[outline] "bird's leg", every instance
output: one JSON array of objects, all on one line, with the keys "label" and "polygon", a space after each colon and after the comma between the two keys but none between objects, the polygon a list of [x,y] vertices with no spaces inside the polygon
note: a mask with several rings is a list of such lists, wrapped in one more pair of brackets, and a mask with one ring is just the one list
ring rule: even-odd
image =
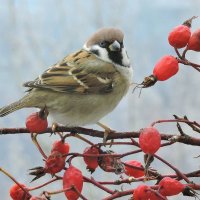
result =
[{"label": "bird's leg", "polygon": [[[107,126],[99,122],[95,123],[102,128],[104,129],[104,133],[103,142],[105,144],[107,140],[108,134],[112,132],[113,132],[113,130]],[[113,139],[111,140],[111,144],[112,146]]]},{"label": "bird's leg", "polygon": [[63,132],[58,132],[57,129],[58,129],[60,125],[58,123],[54,122],[53,122],[51,127],[52,131],[51,136],[54,132],[54,134],[58,134],[60,137],[62,141],[63,139]]}]

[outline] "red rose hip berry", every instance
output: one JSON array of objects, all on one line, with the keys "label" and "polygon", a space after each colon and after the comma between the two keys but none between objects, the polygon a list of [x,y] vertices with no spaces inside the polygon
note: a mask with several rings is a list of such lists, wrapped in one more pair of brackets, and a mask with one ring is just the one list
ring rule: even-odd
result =
[{"label": "red rose hip berry", "polygon": [[179,69],[178,60],[174,57],[170,55],[165,55],[167,56],[162,57],[156,64],[153,70],[153,74],[156,78],[156,79],[160,81],[164,81],[172,77],[173,76],[177,73]]},{"label": "red rose hip berry", "polygon": [[191,34],[190,28],[188,26],[184,25],[180,25],[176,27],[169,33],[169,34],[168,38],[169,44],[175,48],[182,48],[186,46],[190,38]]},{"label": "red rose hip berry", "polygon": [[134,190],[133,194],[134,200],[149,200],[151,194],[149,186],[145,185],[140,185]]},{"label": "red rose hip berry", "polygon": [[[28,200],[30,197],[30,193],[29,195],[28,190],[26,194],[19,186],[20,185],[14,184],[10,189],[10,195],[13,200],[23,200],[21,199]],[[19,184],[26,190],[27,190],[25,185],[23,184]]]},{"label": "red rose hip berry", "polygon": [[159,183],[159,191],[161,195],[166,196],[171,196],[176,195],[183,191],[185,187],[184,185],[177,180],[169,177],[166,177],[162,179]]},{"label": "red rose hip berry", "polygon": [[[132,168],[126,165],[125,166],[125,174],[129,176],[135,177],[136,178],[144,176],[145,172],[144,174],[144,170],[141,170],[136,168]],[[135,160],[131,160],[127,161],[124,163],[132,166],[135,167],[139,167],[143,168],[142,164],[139,162]]]},{"label": "red rose hip berry", "polygon": [[69,153],[70,145],[67,143],[61,140],[57,140],[59,141],[55,141],[52,146],[51,153],[55,151],[57,151],[61,153],[63,155],[64,154],[68,154]]},{"label": "red rose hip berry", "polygon": [[157,152],[160,147],[161,143],[161,137],[159,132],[156,128],[152,127],[147,127],[149,128],[145,128],[141,130],[139,138],[139,143],[140,147],[144,153],[151,154],[151,155]]},{"label": "red rose hip berry", "polygon": [[60,172],[63,168],[64,170],[65,164],[65,157],[63,157],[61,153],[57,151],[53,151],[45,161],[45,165],[44,169],[46,173],[49,173],[53,175],[56,173]]},{"label": "red rose hip berry", "polygon": [[27,117],[26,122],[26,126],[28,130],[32,133],[39,133],[43,132],[47,129],[48,125],[47,116],[48,116],[48,112],[46,108],[43,109],[39,112],[32,113],[32,114]]},{"label": "red rose hip berry", "polygon": [[133,193],[133,199],[136,200],[162,200],[164,199],[156,195],[156,193],[152,191],[152,190],[149,186],[145,185],[140,185],[136,188],[135,189]]},{"label": "red rose hip berry", "polygon": [[192,32],[192,36],[191,36],[189,41],[188,44],[187,49],[190,50],[191,50],[199,52],[200,50],[200,29],[196,30],[193,34]]},{"label": "red rose hip berry", "polygon": [[[93,173],[98,166],[98,157],[91,157],[85,156],[83,157],[85,164],[86,162],[87,168],[91,173]],[[99,154],[99,150],[95,147],[88,147],[84,150],[83,155],[88,154],[98,155]]]},{"label": "red rose hip berry", "polygon": [[[75,167],[71,165],[65,172],[63,178],[63,189],[71,188],[72,187],[76,187],[77,190],[81,193],[83,186],[83,177],[81,171]],[[65,196],[66,196],[68,200],[77,200],[79,198],[79,194],[72,189],[70,190],[65,191]]]}]

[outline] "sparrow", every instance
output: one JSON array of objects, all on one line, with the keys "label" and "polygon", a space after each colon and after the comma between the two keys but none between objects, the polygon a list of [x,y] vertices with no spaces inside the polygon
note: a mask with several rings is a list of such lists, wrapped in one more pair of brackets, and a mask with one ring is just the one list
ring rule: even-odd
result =
[{"label": "sparrow", "polygon": [[32,107],[42,109],[46,107],[50,115],[54,120],[57,123],[70,127],[82,126],[96,123],[100,125],[99,120],[113,110],[128,91],[128,89],[132,82],[132,76],[133,72],[128,55],[123,43],[124,35],[120,29],[114,28],[102,28],[96,32],[87,40],[82,49],[65,57],[60,61],[49,68],[34,80],[24,83],[24,87],[28,88],[26,95],[19,100],[11,104],[0,109],[0,118],[20,109]]}]

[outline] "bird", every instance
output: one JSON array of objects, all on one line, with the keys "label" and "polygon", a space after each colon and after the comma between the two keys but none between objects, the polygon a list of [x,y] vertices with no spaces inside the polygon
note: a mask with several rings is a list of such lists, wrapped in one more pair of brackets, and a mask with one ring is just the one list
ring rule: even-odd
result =
[{"label": "bird", "polygon": [[55,122],[70,127],[83,126],[93,124],[97,124],[106,129],[106,126],[100,123],[100,120],[115,108],[126,94],[132,82],[133,70],[130,59],[124,46],[124,34],[120,29],[112,27],[106,27],[98,30],[85,42],[82,48],[74,53],[71,53],[55,64],[51,66],[34,80],[24,83],[23,86],[27,88],[26,94],[19,100],[11,104],[0,109],[0,117],[3,117],[19,109],[33,107],[41,109],[46,108]]}]

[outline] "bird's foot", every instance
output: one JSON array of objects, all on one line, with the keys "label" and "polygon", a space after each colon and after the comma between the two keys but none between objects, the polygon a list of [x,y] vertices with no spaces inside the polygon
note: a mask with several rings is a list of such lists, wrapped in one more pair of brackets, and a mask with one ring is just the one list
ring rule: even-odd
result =
[{"label": "bird's foot", "polygon": [[59,127],[59,124],[55,122],[54,123],[53,121],[52,125],[51,129],[52,127],[52,132],[55,133],[56,132],[58,127]]},{"label": "bird's foot", "polygon": [[[112,132],[116,132],[107,126],[99,122],[97,122],[97,125],[104,129],[104,133],[103,142],[105,145],[108,137],[108,135]],[[111,139],[110,147],[111,147],[113,142],[114,142],[114,139]]]}]

